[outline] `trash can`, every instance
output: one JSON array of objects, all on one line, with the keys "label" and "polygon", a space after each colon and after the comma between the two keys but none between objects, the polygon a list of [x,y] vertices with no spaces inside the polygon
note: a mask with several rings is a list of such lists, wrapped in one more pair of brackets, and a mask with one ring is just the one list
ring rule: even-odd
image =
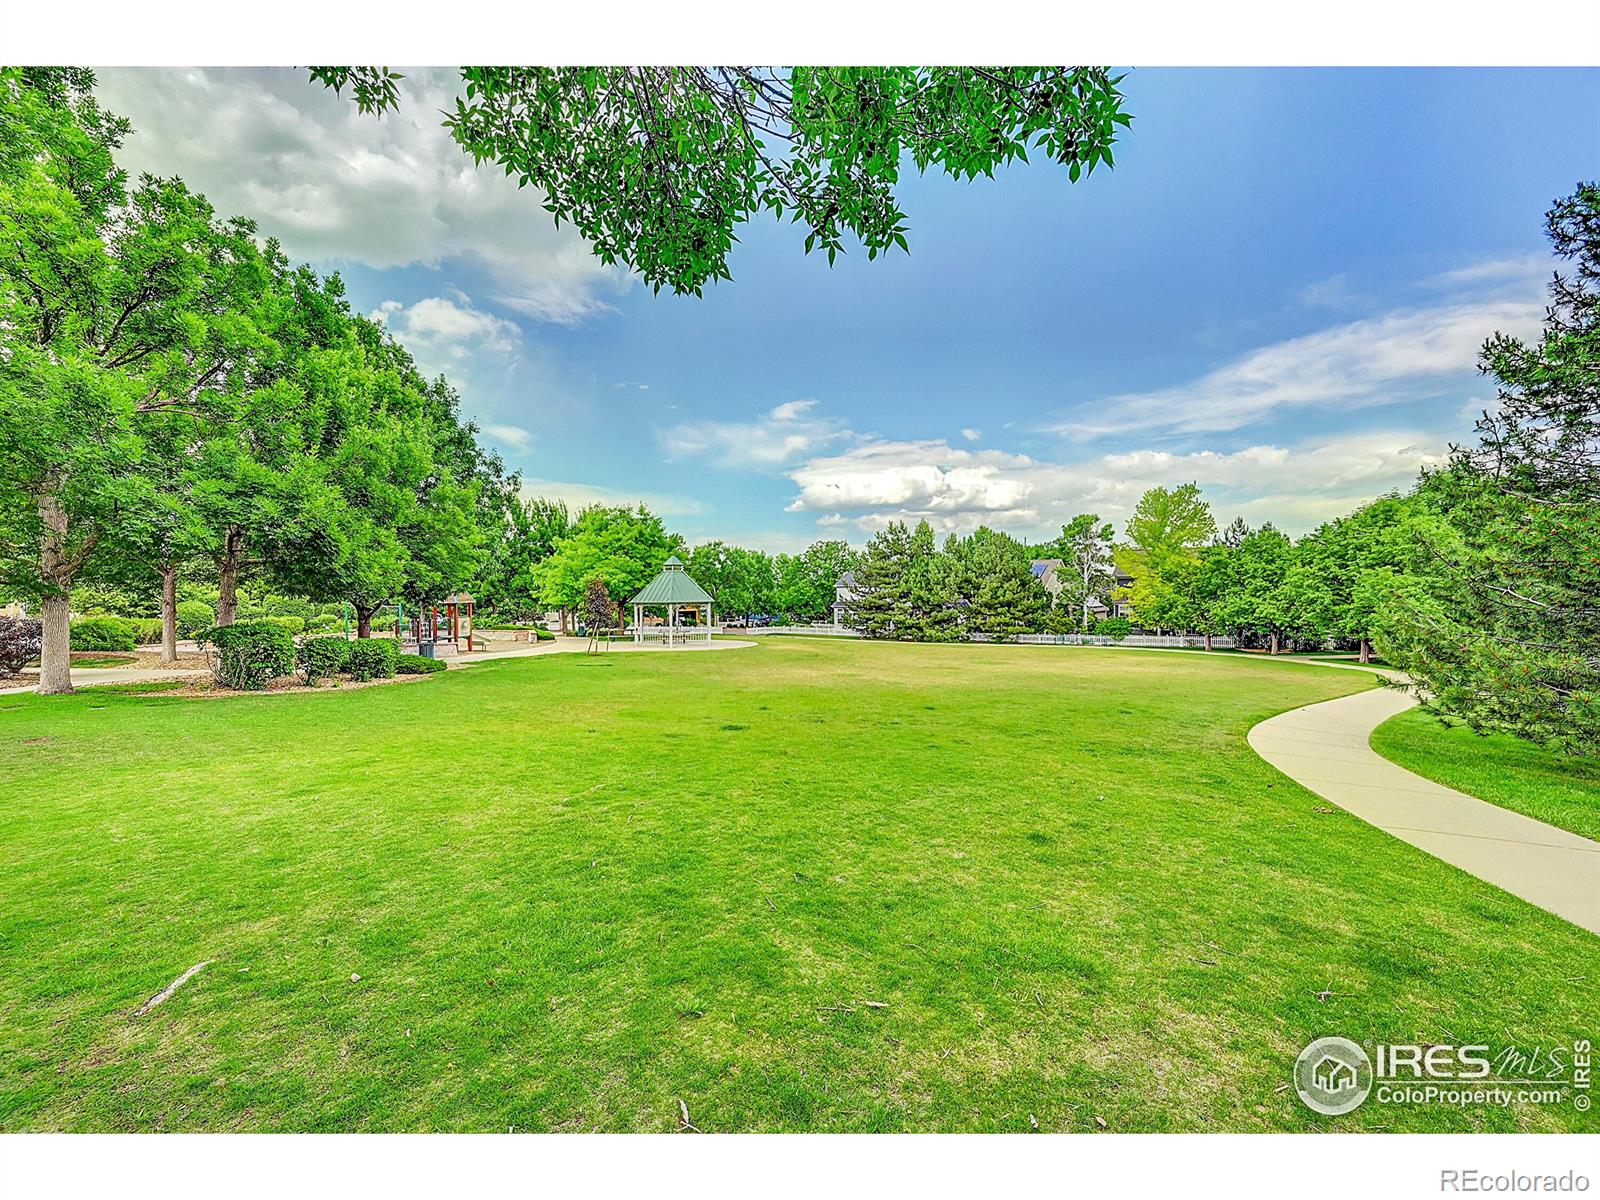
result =
[{"label": "trash can", "polygon": [[418,653],[421,657],[429,659],[435,658],[435,643],[432,641],[419,641],[418,646]]}]

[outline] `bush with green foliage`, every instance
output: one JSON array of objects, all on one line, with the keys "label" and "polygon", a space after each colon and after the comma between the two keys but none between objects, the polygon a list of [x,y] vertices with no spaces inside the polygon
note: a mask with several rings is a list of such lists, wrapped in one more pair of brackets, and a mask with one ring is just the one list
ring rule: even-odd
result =
[{"label": "bush with green foliage", "polygon": [[259,619],[264,623],[274,625],[287,631],[291,637],[299,635],[305,629],[305,619],[295,616],[266,616]]},{"label": "bush with green foliage", "polygon": [[536,641],[551,641],[555,640],[556,635],[551,631],[541,626],[533,626],[530,631]]},{"label": "bush with green foliage", "polygon": [[151,645],[160,643],[163,635],[163,621],[158,618],[125,618],[133,626],[135,638],[137,645]]},{"label": "bush with green foliage", "polygon": [[304,632],[313,634],[341,628],[342,622],[340,616],[323,613],[319,613],[306,621]]},{"label": "bush with green foliage", "polygon": [[351,642],[347,670],[353,680],[364,681],[376,678],[386,678],[395,675],[399,651],[399,643],[392,638],[362,638]]},{"label": "bush with green foliage", "polygon": [[401,654],[397,658],[395,672],[401,675],[420,675],[437,673],[447,669],[447,664],[443,661],[412,654]]},{"label": "bush with green foliage", "polygon": [[1132,630],[1131,623],[1128,619],[1120,617],[1107,617],[1096,621],[1093,628],[1093,633],[1098,636],[1110,637],[1119,641],[1128,636]]},{"label": "bush with green foliage", "polygon": [[42,622],[35,618],[0,616],[0,678],[16,675],[24,665],[38,657],[42,646]]},{"label": "bush with green foliage", "polygon": [[250,621],[209,629],[203,639],[214,647],[213,676],[220,685],[237,690],[261,690],[270,680],[292,673],[295,665],[295,646],[292,636],[283,627],[264,621]]},{"label": "bush with green foliage", "polygon": [[131,620],[118,617],[101,616],[81,618],[71,624],[71,646],[73,650],[115,651],[132,652],[136,645],[136,624]]},{"label": "bush with green foliage", "polygon": [[181,600],[176,607],[176,614],[178,633],[182,638],[194,638],[215,625],[215,611],[211,605],[199,600]]},{"label": "bush with green foliage", "polygon": [[308,684],[319,678],[328,678],[342,673],[348,665],[351,644],[344,636],[309,637],[298,646],[296,661]]}]

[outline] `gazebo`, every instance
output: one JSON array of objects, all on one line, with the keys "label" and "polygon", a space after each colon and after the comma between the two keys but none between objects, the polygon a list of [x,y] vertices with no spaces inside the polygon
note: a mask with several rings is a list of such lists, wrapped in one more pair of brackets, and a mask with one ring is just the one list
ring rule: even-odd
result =
[{"label": "gazebo", "polygon": [[[631,599],[634,616],[631,632],[633,641],[660,640],[666,647],[690,642],[709,642],[713,621],[713,598],[687,574],[680,559],[671,555],[657,576]],[[647,628],[644,622],[644,610],[648,607],[660,607],[666,609],[666,620],[662,626]],[[679,621],[683,608],[704,609],[705,623],[687,627]]]}]

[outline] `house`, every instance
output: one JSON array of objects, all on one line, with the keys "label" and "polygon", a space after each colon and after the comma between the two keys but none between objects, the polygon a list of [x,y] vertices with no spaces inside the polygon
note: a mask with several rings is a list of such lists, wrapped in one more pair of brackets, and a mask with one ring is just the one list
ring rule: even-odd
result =
[{"label": "house", "polygon": [[845,623],[844,618],[847,610],[857,597],[857,582],[852,572],[846,571],[837,578],[835,589],[835,600],[832,606],[832,622],[835,629],[842,629]]},{"label": "house", "polygon": [[1063,559],[1034,559],[1030,567],[1032,575],[1040,580],[1046,591],[1050,594],[1052,606],[1065,586],[1059,573],[1064,566]]},{"label": "house", "polygon": [[[1133,577],[1120,568],[1113,568],[1112,583],[1105,596],[1090,597],[1087,606],[1087,613],[1091,621],[1111,616],[1128,617],[1132,614],[1128,600],[1112,598],[1117,591],[1126,589],[1132,585]],[[1071,570],[1061,559],[1034,559],[1031,564],[1032,575],[1039,579],[1049,594],[1054,604],[1066,585],[1064,574]]]}]

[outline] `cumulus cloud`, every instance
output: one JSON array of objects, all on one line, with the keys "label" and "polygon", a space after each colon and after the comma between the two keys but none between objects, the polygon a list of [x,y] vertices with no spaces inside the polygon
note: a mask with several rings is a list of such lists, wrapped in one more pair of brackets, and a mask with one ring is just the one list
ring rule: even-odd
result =
[{"label": "cumulus cloud", "polygon": [[806,399],[781,403],[751,422],[698,421],[677,425],[660,432],[660,439],[668,454],[675,458],[703,456],[724,467],[775,467],[806,456],[853,436],[842,420],[813,413],[817,401]]},{"label": "cumulus cloud", "polygon": [[440,110],[449,108],[460,80],[449,70],[406,71],[400,109],[378,118],[358,114],[353,103],[310,81],[300,69],[130,68],[100,70],[98,93],[105,106],[132,119],[136,130],[119,158],[131,170],[181,176],[225,213],[257,218],[265,234],[278,237],[292,256],[320,263],[359,263],[379,269],[468,259],[487,270],[498,286],[493,300],[535,320],[575,325],[609,308],[607,301],[629,285],[625,272],[601,265],[573,229],[556,229],[533,189],[520,189],[492,165],[478,169],[440,125]]},{"label": "cumulus cloud", "polygon": [[975,428],[968,427],[961,430],[961,433],[964,439],[970,442],[975,442],[981,439],[981,431]]},{"label": "cumulus cloud", "polygon": [[911,441],[870,440],[837,454],[812,458],[789,473],[798,490],[789,511],[816,513],[818,526],[877,530],[893,520],[927,520],[939,531],[965,531],[983,523],[1031,538],[1050,535],[1076,512],[1091,511],[1120,522],[1147,488],[1196,480],[1224,521],[1238,514],[1253,522],[1268,520],[1295,533],[1308,529],[1386,491],[1410,486],[1422,466],[1440,463],[1446,452],[1444,436],[1410,431],[1385,431],[1304,441],[1291,446],[1264,444],[1230,452],[1204,450],[1182,453],[1146,448],[1059,464],[1003,451],[959,449],[939,440]]},{"label": "cumulus cloud", "polygon": [[463,359],[476,350],[508,355],[513,352],[519,331],[513,323],[476,308],[465,296],[456,299],[429,297],[408,306],[396,300],[384,301],[370,316],[387,327],[416,354]]}]

